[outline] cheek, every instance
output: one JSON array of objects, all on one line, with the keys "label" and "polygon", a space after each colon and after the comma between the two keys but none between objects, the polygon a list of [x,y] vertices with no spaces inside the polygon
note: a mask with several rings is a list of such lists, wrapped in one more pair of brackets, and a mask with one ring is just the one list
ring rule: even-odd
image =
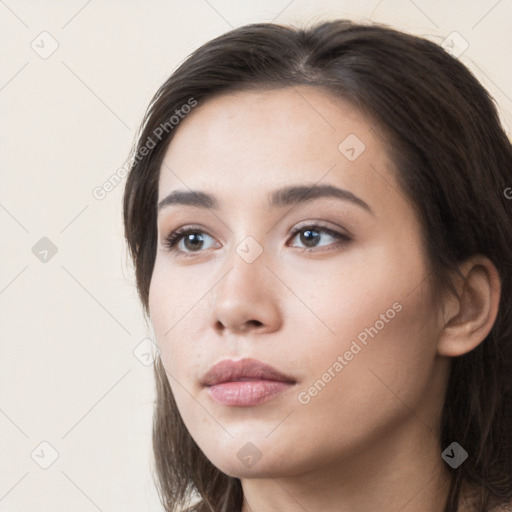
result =
[{"label": "cheek", "polygon": [[[332,428],[340,433],[336,442],[342,443],[351,436],[367,435],[371,432],[377,433],[410,414],[410,410],[420,409],[420,403],[429,393],[429,384],[435,360],[436,348],[436,332],[430,292],[425,282],[414,289],[412,280],[398,280],[392,276],[374,274],[369,280],[360,273],[361,279],[346,279],[345,284],[351,294],[338,294],[338,301],[325,301],[323,312],[326,323],[337,334],[318,337],[312,345],[313,349],[304,352],[306,366],[311,368],[310,376],[299,391],[298,400],[303,405],[304,413],[302,418],[327,431]],[[329,290],[335,297],[335,288]]]},{"label": "cheek", "polygon": [[[305,328],[314,338],[310,340],[318,347],[322,346],[322,352],[330,347],[337,350],[349,349],[350,341],[359,336],[362,342],[372,336],[365,330],[389,331],[389,325],[397,323],[396,318],[405,316],[401,311],[404,305],[412,299],[411,292],[424,274],[421,261],[410,258],[408,262],[402,262],[400,257],[381,245],[348,254],[341,261],[323,262],[315,267],[313,275],[311,268],[282,270],[283,280],[293,284],[294,291],[301,300],[294,300],[293,296],[287,302],[287,314],[300,319],[296,323],[302,332]],[[312,275],[310,279],[297,278],[308,274]],[[416,308],[412,303],[408,310]]]},{"label": "cheek", "polygon": [[430,289],[425,279],[426,271],[420,251],[411,246],[407,251],[386,251],[379,247],[356,255],[344,270],[329,269],[329,278],[315,288],[306,286],[298,290],[298,296],[307,297],[305,301],[322,321],[311,320],[316,329],[308,328],[309,335],[300,338],[306,343],[301,349],[305,367],[311,368],[311,378],[301,387],[303,402],[317,402],[318,414],[326,410],[329,401],[338,403],[341,409],[346,409],[347,405],[365,415],[366,411],[362,404],[370,404],[374,411],[382,404],[400,403],[393,392],[412,403],[417,402],[428,381],[435,360],[437,329]]},{"label": "cheek", "polygon": [[177,362],[179,358],[179,352],[180,346],[177,342],[177,334],[181,328],[180,323],[180,317],[179,305],[177,300],[179,296],[176,285],[171,279],[170,275],[158,262],[158,257],[153,274],[149,292],[149,309],[151,322],[155,335],[155,340],[159,348],[162,361],[167,372],[174,376],[179,366]]},{"label": "cheek", "polygon": [[160,261],[157,257],[149,292],[149,298],[148,302],[151,322],[162,361],[168,375],[170,384],[173,392],[180,393],[180,384],[190,383],[193,375],[197,375],[197,368],[200,368],[203,351],[198,350],[198,340],[202,339],[207,313],[206,308],[208,301],[206,295],[206,284],[190,272],[171,271],[163,257]]}]

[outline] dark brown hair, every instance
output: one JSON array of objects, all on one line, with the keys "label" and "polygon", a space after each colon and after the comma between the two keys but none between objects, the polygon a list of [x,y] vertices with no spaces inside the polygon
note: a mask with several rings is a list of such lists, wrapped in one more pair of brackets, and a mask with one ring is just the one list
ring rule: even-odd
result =
[{"label": "dark brown hair", "polygon": [[[512,500],[512,426],[511,407],[512,377],[512,202],[505,193],[512,185],[512,148],[501,124],[492,98],[463,64],[433,42],[380,25],[340,20],[320,23],[310,28],[295,28],[271,24],[255,24],[237,28],[203,45],[188,57],[158,90],[146,113],[134,152],[135,157],[127,180],[124,198],[125,237],[134,263],[139,295],[147,315],[149,288],[156,255],[156,209],[160,168],[165,151],[179,125],[167,129],[163,138],[157,129],[192,99],[200,104],[217,94],[241,90],[311,85],[352,103],[383,129],[400,185],[421,220],[425,250],[432,269],[432,281],[436,290],[453,290],[451,279],[461,263],[475,254],[486,255],[498,269],[502,287],[498,316],[491,332],[479,346],[464,356],[453,358],[450,377],[442,415],[440,450],[455,441],[469,452],[469,458],[455,470],[451,470],[451,486],[444,512],[455,512],[463,484],[476,489],[475,511],[482,512]],[[166,511],[179,511],[193,494],[201,498],[193,510],[215,512],[241,511],[243,498],[240,480],[222,473],[210,463],[189,434],[177,408],[160,358],[154,364],[157,393],[153,432],[153,442],[158,490]],[[142,149],[151,140],[156,143],[149,152]]]}]

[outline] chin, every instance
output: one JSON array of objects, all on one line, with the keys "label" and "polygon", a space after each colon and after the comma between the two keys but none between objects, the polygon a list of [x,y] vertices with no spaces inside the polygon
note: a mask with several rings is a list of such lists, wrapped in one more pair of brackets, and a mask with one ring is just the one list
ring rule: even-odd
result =
[{"label": "chin", "polygon": [[211,461],[219,470],[231,477],[234,477],[239,479],[252,478],[268,478],[270,474],[274,477],[280,476],[283,471],[283,460],[265,460],[264,457],[253,463],[248,463],[238,460],[235,455],[235,461],[222,459],[222,461],[217,460]]},{"label": "chin", "polygon": [[[238,478],[268,478],[269,474],[275,477],[301,473],[302,465],[309,466],[301,455],[298,460],[299,455],[296,450],[277,439],[273,442],[263,436],[261,438],[249,435],[235,438],[223,445],[219,443],[211,450],[203,450],[203,452],[214,466],[227,475]],[[304,472],[309,468],[304,467]]]}]

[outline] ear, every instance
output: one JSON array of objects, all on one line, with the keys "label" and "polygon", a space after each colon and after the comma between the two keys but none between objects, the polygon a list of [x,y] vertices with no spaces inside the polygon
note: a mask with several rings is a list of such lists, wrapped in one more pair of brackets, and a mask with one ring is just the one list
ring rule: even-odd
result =
[{"label": "ear", "polygon": [[453,294],[447,294],[444,303],[444,317],[438,341],[438,354],[443,356],[454,357],[468,353],[480,344],[490,332],[493,326],[498,312],[501,290],[501,284],[498,271],[492,262],[486,257],[479,255],[471,258],[462,264],[460,268],[463,278],[457,276],[456,285],[458,296],[454,298]]}]

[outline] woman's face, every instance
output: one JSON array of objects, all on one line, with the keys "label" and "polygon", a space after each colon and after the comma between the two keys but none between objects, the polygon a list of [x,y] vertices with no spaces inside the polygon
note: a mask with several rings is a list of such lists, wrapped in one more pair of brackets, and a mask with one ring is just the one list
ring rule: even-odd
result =
[{"label": "woman's face", "polygon": [[[177,191],[184,193],[179,201],[167,200],[159,210],[157,255],[149,295],[150,316],[169,382],[185,425],[202,451],[222,472],[239,477],[296,474],[354,459],[354,454],[379,454],[377,447],[426,433],[425,426],[434,426],[444,392],[446,369],[436,356],[437,326],[417,217],[398,184],[382,138],[369,120],[347,103],[315,88],[305,86],[257,92],[241,92],[216,97],[195,108],[180,124],[166,154],[160,175],[158,203]],[[253,375],[240,382],[209,387],[202,383],[208,370],[219,361],[251,358],[267,364],[288,377],[288,383],[263,382]],[[190,230],[169,251],[165,239],[182,226]],[[192,191],[212,196],[208,203],[203,196],[188,196]]]}]

